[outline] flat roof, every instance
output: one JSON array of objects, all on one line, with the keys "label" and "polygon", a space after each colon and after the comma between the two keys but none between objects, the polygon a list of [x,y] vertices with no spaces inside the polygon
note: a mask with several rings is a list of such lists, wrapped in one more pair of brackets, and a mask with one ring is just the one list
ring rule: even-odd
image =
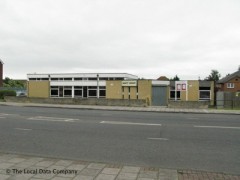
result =
[{"label": "flat roof", "polygon": [[47,78],[51,77],[55,78],[54,77],[58,78],[63,77],[97,77],[98,74],[99,76],[100,77],[125,77],[129,78],[138,79],[138,76],[126,73],[50,73],[48,74],[44,73],[40,74],[34,73],[30,73],[32,74],[27,74],[27,77],[30,78]]}]

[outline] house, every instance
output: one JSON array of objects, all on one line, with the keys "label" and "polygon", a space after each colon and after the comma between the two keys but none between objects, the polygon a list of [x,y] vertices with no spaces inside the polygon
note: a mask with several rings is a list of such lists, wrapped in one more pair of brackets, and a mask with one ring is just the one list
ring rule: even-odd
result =
[{"label": "house", "polygon": [[240,67],[239,70],[221,79],[217,82],[217,86],[219,90],[219,91],[230,92],[240,92]]}]

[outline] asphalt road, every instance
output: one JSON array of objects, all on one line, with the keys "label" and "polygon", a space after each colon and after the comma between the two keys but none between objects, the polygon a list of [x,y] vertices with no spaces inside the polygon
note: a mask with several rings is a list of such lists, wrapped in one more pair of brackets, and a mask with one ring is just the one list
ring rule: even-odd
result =
[{"label": "asphalt road", "polygon": [[47,157],[64,158],[118,164],[124,164],[142,166],[179,169],[189,169],[228,173],[233,174],[240,174],[240,115],[199,114],[135,112],[72,109],[54,108],[0,106],[0,152],[6,152],[35,155]]}]

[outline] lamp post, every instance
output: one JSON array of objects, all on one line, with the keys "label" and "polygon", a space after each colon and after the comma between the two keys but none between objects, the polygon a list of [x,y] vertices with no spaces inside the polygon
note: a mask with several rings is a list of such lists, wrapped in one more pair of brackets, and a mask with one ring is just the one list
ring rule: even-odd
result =
[{"label": "lamp post", "polygon": [[97,74],[97,97],[99,100],[99,74]]}]

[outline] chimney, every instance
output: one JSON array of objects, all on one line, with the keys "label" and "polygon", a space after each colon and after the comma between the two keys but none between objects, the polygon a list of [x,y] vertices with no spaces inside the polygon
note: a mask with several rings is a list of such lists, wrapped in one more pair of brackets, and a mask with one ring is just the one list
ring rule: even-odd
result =
[{"label": "chimney", "polygon": [[0,87],[3,87],[3,63],[1,59],[0,60]]}]

